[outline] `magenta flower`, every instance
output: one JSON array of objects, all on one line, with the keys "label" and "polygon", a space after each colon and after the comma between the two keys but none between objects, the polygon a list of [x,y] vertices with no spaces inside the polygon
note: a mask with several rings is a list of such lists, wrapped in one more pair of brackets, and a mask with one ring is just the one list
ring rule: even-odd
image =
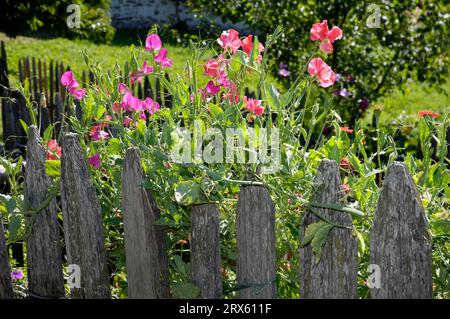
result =
[{"label": "magenta flower", "polygon": [[319,80],[321,86],[325,88],[330,86],[334,84],[335,80],[335,74],[329,66],[320,58],[315,58],[310,61],[310,62],[308,66],[308,71],[309,75],[313,77],[317,76]]},{"label": "magenta flower", "polygon": [[226,73],[225,72],[221,72],[219,77],[217,81],[218,83],[219,84],[225,88],[230,88],[232,83],[231,82],[228,78]]},{"label": "magenta flower", "polygon": [[128,86],[127,88],[126,84],[122,83],[119,83],[118,87],[118,91],[120,94],[124,94],[125,92],[129,91]]},{"label": "magenta flower", "polygon": [[154,59],[156,63],[160,64],[162,68],[171,67],[172,65],[172,59],[167,58],[167,49],[163,48],[155,57]]},{"label": "magenta flower", "polygon": [[100,155],[97,152],[96,154],[88,158],[88,163],[93,167],[97,169],[99,169],[101,165]]},{"label": "magenta flower", "polygon": [[94,141],[105,140],[109,137],[109,133],[105,132],[107,131],[102,130],[100,125],[95,125],[91,130],[89,133],[89,135]]},{"label": "magenta flower", "polygon": [[153,67],[148,65],[146,61],[145,60],[142,68],[143,69],[139,69],[139,73],[140,72],[144,74],[149,74],[153,72]]},{"label": "magenta flower", "polygon": [[317,23],[313,25],[310,31],[310,39],[313,41],[321,40],[320,48],[324,53],[329,53],[333,51],[333,47],[332,43],[337,40],[342,38],[343,31],[339,27],[335,26],[330,30],[328,29],[327,20],[323,20],[321,23]]},{"label": "magenta flower", "polygon": [[20,270],[16,270],[11,272],[11,278],[14,280],[20,280],[24,278],[24,273]]},{"label": "magenta flower", "polygon": [[122,122],[122,125],[125,126],[130,126],[130,125],[132,121],[132,119],[131,118],[127,116],[127,117],[124,118]]},{"label": "magenta flower", "polygon": [[162,45],[162,44],[161,40],[159,36],[155,34],[151,34],[147,36],[145,46],[145,50],[148,51],[157,51],[161,49]]},{"label": "magenta flower", "polygon": [[61,77],[61,84],[66,87],[70,94],[72,94],[75,99],[80,100],[85,96],[86,96],[86,90],[84,89],[80,89],[78,88],[79,86],[78,82],[74,79],[73,72],[71,71],[66,71]]},{"label": "magenta flower", "polygon": [[230,29],[226,31],[223,31],[220,37],[217,41],[218,43],[223,49],[227,50],[229,49],[235,54],[239,48],[243,45],[242,41],[239,38],[239,34],[236,30],[232,29]]},{"label": "magenta flower", "polygon": [[142,109],[148,111],[151,115],[155,113],[160,107],[159,103],[156,102],[151,99],[152,98],[147,97],[144,101],[142,101]]},{"label": "magenta flower", "polygon": [[209,81],[206,86],[206,93],[209,95],[215,95],[219,93],[220,91],[220,86],[215,85],[213,81]]},{"label": "magenta flower", "polygon": [[138,98],[133,96],[131,92],[127,91],[124,95],[122,99],[122,101],[120,105],[125,111],[141,111],[142,107],[142,101]]}]

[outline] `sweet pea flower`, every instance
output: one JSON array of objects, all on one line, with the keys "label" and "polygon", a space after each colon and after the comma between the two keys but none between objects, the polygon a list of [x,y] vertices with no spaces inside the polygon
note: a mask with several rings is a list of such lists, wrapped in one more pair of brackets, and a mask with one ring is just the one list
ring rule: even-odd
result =
[{"label": "sweet pea flower", "polygon": [[119,83],[118,86],[118,91],[120,94],[124,94],[125,92],[129,91],[128,86],[127,88],[126,84],[122,83]]},{"label": "sweet pea flower", "polygon": [[77,87],[79,86],[77,82],[74,78],[73,72],[71,71],[66,71],[61,77],[61,84],[66,87],[70,87],[74,86]]},{"label": "sweet pea flower", "polygon": [[24,278],[24,274],[22,270],[16,270],[11,272],[11,278],[14,280],[22,280]]},{"label": "sweet pea flower", "polygon": [[349,134],[353,133],[354,130],[348,127],[344,126],[345,127],[340,127],[340,130]]},{"label": "sweet pea flower", "polygon": [[[253,36],[251,35],[248,36],[242,40],[242,49],[246,54],[246,55],[250,57],[251,54],[253,49],[253,39],[252,41]],[[265,49],[262,43],[259,43],[259,47],[258,48],[259,54],[255,60],[255,61],[260,62],[261,62],[262,58],[262,55],[261,54]]]},{"label": "sweet pea flower", "polygon": [[205,63],[204,68],[204,73],[209,76],[214,78],[219,76],[220,72],[219,65],[219,61],[212,59],[210,59]]},{"label": "sweet pea flower", "polygon": [[71,93],[74,98],[78,100],[81,100],[87,93],[85,89],[69,88],[69,93]]},{"label": "sweet pea flower", "polygon": [[332,52],[333,48],[332,43],[337,40],[342,38],[342,31],[338,26],[333,26],[331,30],[328,29],[327,20],[323,20],[321,23],[317,23],[313,25],[310,31],[310,40],[315,41],[321,40],[320,48],[323,52],[328,53]]},{"label": "sweet pea flower", "polygon": [[130,126],[130,125],[132,121],[132,119],[131,118],[127,116],[127,117],[124,118],[122,122],[122,125],[125,126]]},{"label": "sweet pea flower", "polygon": [[164,48],[160,50],[160,52],[155,57],[154,59],[156,63],[160,64],[162,68],[172,67],[172,59],[167,58],[167,49]]},{"label": "sweet pea flower", "polygon": [[145,50],[148,51],[158,51],[160,50],[162,46],[162,42],[160,38],[157,34],[151,34],[147,36],[145,44]]},{"label": "sweet pea flower", "polygon": [[66,87],[69,93],[72,94],[75,99],[80,100],[86,95],[86,90],[84,89],[79,89],[79,85],[78,83],[75,79],[72,71],[66,71],[61,77],[61,84]]},{"label": "sweet pea flower", "polygon": [[143,74],[149,74],[153,72],[153,67],[149,65],[147,65],[147,61],[144,61],[143,65],[141,69],[139,69],[139,72]]},{"label": "sweet pea flower", "polygon": [[244,103],[244,108],[246,109],[257,116],[261,116],[264,112],[264,107],[261,106],[262,100],[258,100],[250,98],[248,98],[245,96],[243,97]]},{"label": "sweet pea flower", "polygon": [[313,77],[317,76],[319,80],[320,84],[320,86],[325,88],[330,86],[334,84],[335,80],[335,74],[329,66],[320,58],[313,58],[315,59],[311,60],[308,66],[308,73]]},{"label": "sweet pea flower", "polygon": [[215,85],[213,81],[209,81],[206,86],[206,93],[209,95],[215,95],[219,93],[220,91],[220,86]]},{"label": "sweet pea flower", "polygon": [[230,104],[236,104],[238,103],[240,98],[238,93],[237,88],[235,84],[231,82],[231,84],[227,92],[226,92],[222,95],[222,99],[224,100],[228,100]]},{"label": "sweet pea flower", "polygon": [[228,78],[226,73],[225,72],[221,72],[219,77],[217,81],[218,83],[219,84],[225,88],[230,88],[232,83],[231,82]]},{"label": "sweet pea flower", "polygon": [[134,97],[130,91],[126,91],[122,99],[122,101],[120,105],[125,111],[140,111],[142,108],[142,104],[138,97]]},{"label": "sweet pea flower", "polygon": [[426,117],[437,118],[441,116],[439,113],[429,110],[422,110],[424,111],[420,111],[419,110],[418,115],[423,118]]},{"label": "sweet pea flower", "polygon": [[101,165],[101,162],[100,155],[97,153],[92,156],[88,158],[88,163],[93,167],[97,169],[99,169]]},{"label": "sweet pea flower", "polygon": [[156,102],[151,99],[152,98],[147,97],[142,103],[142,108],[150,113],[151,115],[155,113],[160,107],[159,103]]},{"label": "sweet pea flower", "polygon": [[47,160],[57,160],[60,156],[61,158],[61,148],[58,144],[56,140],[50,139],[47,144],[48,149],[47,154]]},{"label": "sweet pea flower", "polygon": [[217,39],[218,44],[224,49],[226,50],[230,49],[234,55],[241,46],[242,46],[242,42],[239,38],[239,34],[236,30],[232,29],[230,29],[226,31],[223,31],[219,39]]},{"label": "sweet pea flower", "polygon": [[102,128],[98,125],[95,125],[91,130],[89,133],[89,135],[94,141],[105,140],[109,137],[109,133],[101,129]]}]

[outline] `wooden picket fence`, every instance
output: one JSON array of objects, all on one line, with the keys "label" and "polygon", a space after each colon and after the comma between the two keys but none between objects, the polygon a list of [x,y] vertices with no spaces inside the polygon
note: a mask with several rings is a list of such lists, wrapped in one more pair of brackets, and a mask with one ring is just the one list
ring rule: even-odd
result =
[{"label": "wooden picket fence", "polygon": [[[381,192],[370,235],[371,264],[379,265],[380,285],[372,288],[371,298],[432,298],[431,242],[426,216],[415,186],[406,166],[396,161],[388,169]],[[102,211],[88,172],[88,165],[78,136],[74,133],[66,133],[62,140],[60,189],[67,263],[78,265],[81,272],[81,285],[71,289],[71,298],[111,298],[105,248]],[[124,158],[122,197],[126,265],[129,298],[169,298],[168,259],[164,228],[155,223],[160,217],[160,211],[150,190],[143,188],[144,176],[139,151],[130,147]],[[25,171],[25,200],[34,208],[48,202],[40,211],[27,217],[26,222],[32,231],[26,241],[29,296],[39,298],[65,298],[63,271],[57,216],[57,203],[55,197],[48,201],[48,188],[52,182],[45,172],[46,151],[35,126],[30,126],[27,145],[27,165]],[[259,185],[241,186],[237,208],[237,284],[245,288],[238,291],[237,298],[276,298],[275,208],[267,188]],[[300,247],[300,298],[357,298],[358,255],[356,238],[352,232],[352,218],[346,213],[330,209],[317,208],[319,215],[337,225],[329,233],[319,262],[309,246]],[[202,298],[222,298],[221,262],[219,232],[219,210],[215,203],[191,206],[192,222],[191,256],[192,282],[200,288]],[[314,184],[314,202],[324,204],[340,203],[342,196],[339,168],[336,162],[324,159],[319,167]],[[0,298],[12,298],[13,294],[9,270],[8,256],[3,231],[0,231]],[[320,220],[315,214],[308,214],[300,232],[303,239],[307,226]]]}]

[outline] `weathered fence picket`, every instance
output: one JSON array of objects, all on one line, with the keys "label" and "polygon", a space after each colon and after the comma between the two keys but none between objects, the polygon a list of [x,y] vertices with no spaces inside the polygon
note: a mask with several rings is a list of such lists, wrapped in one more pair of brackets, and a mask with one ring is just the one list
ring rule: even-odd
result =
[{"label": "weathered fence picket", "polygon": [[[316,209],[305,216],[301,230],[302,240],[305,235],[305,231],[308,226],[321,220],[326,220],[332,223],[328,228],[323,228],[325,232],[328,231],[328,235],[320,256],[314,255],[311,245],[300,248],[300,298],[307,299],[320,299],[357,298],[357,271],[358,267],[357,244],[357,239],[352,233],[352,218],[348,213],[327,209]],[[314,181],[315,193],[313,202],[324,204],[339,204],[342,194],[338,164],[334,161],[324,159],[321,163]]]},{"label": "weathered fence picket", "polygon": [[0,299],[14,299],[14,294],[12,286],[11,279],[9,260],[8,252],[4,233],[3,222],[0,217]]},{"label": "weathered fence picket", "polygon": [[59,227],[57,217],[58,210],[55,194],[49,194],[48,190],[52,183],[52,179],[48,177],[45,171],[46,150],[41,144],[39,132],[37,127],[33,125],[29,129],[27,148],[27,165],[25,171],[25,199],[31,210],[39,210],[26,217],[26,224],[30,231],[29,236],[26,241],[27,253],[27,270],[29,291],[31,296],[42,298],[60,298],[65,296],[63,274],[61,258],[61,250],[59,234]]},{"label": "weathered fence picket", "polygon": [[65,243],[67,251],[68,263],[79,267],[81,280],[79,287],[72,287],[71,296],[76,299],[85,298],[105,299],[110,297],[109,276],[107,267],[106,254],[104,243],[104,234],[102,212],[96,193],[89,176],[87,164],[80,143],[78,135],[72,133],[68,133],[63,137],[62,144],[61,173],[61,200],[65,237]]},{"label": "weathered fence picket", "polygon": [[249,185],[251,186],[242,186],[239,196],[237,207],[237,215],[236,219],[237,229],[237,281],[241,289],[238,293],[239,298],[252,298],[265,299],[276,298],[276,288],[275,284],[276,274],[275,225],[275,209],[269,193],[265,187],[261,186]]},{"label": "weathered fence picket", "polygon": [[[432,298],[432,267],[431,242],[426,215],[414,183],[406,166],[402,163],[394,162],[388,170],[382,187],[373,225],[370,234],[371,264],[376,265],[375,272],[379,266],[379,283],[373,282],[374,286],[370,293],[374,299],[392,298],[396,299],[407,298],[421,299]],[[376,282],[376,276],[374,272],[374,279]]]},{"label": "weathered fence picket", "polygon": [[193,283],[199,287],[201,291],[201,299],[218,299],[222,297],[222,280],[220,270],[221,265],[220,244],[220,228],[219,211],[216,204],[201,204],[192,206],[191,211],[192,238],[191,243],[191,270]]},{"label": "weathered fence picket", "polygon": [[168,262],[164,234],[162,227],[155,225],[155,222],[160,219],[160,212],[149,189],[144,189],[143,184],[145,177],[141,166],[139,152],[137,148],[130,148],[126,153],[123,172],[122,185],[122,199],[124,230],[126,263],[129,298],[139,298],[160,299],[169,297],[168,274]]}]

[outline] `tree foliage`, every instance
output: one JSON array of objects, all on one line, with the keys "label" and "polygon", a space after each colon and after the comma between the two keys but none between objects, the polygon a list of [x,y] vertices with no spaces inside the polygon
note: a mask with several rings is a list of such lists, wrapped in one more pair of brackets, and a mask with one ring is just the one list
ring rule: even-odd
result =
[{"label": "tree foliage", "polygon": [[241,0],[220,1],[214,0],[187,0],[193,11],[207,16],[210,11],[232,22],[244,22],[252,29],[262,34],[269,34],[279,25],[284,26],[284,34],[278,41],[276,49],[271,52],[277,63],[273,64],[273,73],[277,75],[279,63],[287,64],[292,76],[283,81],[291,81],[297,72],[304,72],[304,61],[311,57],[313,43],[309,38],[309,31],[312,24],[327,19],[330,26],[336,25],[344,29],[344,38],[334,44],[334,51],[328,59],[336,73],[342,74],[341,81],[332,88],[336,90],[346,88],[352,96],[339,96],[340,91],[335,91],[342,115],[352,119],[367,108],[368,104],[411,79],[433,83],[443,83],[448,72],[449,33],[450,23],[449,5],[438,0],[424,1],[415,0],[375,1],[356,0],[314,1],[284,0],[280,1],[266,0],[245,1]]}]

